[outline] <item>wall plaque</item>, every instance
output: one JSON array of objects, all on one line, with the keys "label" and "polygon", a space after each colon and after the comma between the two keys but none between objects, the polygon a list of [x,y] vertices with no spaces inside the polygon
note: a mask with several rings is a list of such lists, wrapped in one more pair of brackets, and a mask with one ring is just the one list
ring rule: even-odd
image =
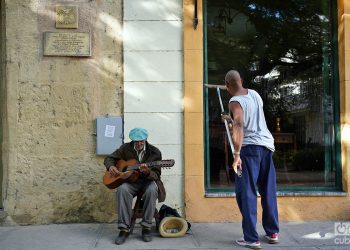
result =
[{"label": "wall plaque", "polygon": [[56,6],[56,28],[78,28],[78,10],[77,6]]},{"label": "wall plaque", "polygon": [[91,44],[90,33],[74,32],[44,32],[44,55],[47,56],[91,56]]}]

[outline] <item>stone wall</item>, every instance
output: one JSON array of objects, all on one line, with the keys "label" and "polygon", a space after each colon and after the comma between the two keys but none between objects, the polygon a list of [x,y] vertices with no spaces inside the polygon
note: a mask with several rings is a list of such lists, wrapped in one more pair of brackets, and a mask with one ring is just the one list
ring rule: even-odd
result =
[{"label": "stone wall", "polygon": [[[113,192],[104,187],[101,180],[104,171],[103,158],[95,156],[95,117],[103,114],[121,115],[123,111],[122,37],[122,0],[108,1],[92,1],[88,0],[70,1],[24,0],[5,0],[6,16],[5,22],[6,30],[6,60],[5,69],[6,81],[3,86],[6,98],[1,100],[1,104],[4,108],[3,131],[3,166],[4,178],[3,193],[4,209],[8,215],[5,223],[16,223],[21,224],[108,221],[115,220],[114,199]],[[49,57],[43,55],[43,35],[45,31],[64,32],[87,32],[91,33],[92,49],[92,57]],[[79,21],[78,28],[71,30],[55,28],[55,4],[78,5]]]},{"label": "stone wall", "polygon": [[[2,133],[3,127],[3,106],[5,94],[4,93],[4,86],[5,78],[3,73],[4,71],[4,61],[5,59],[3,51],[5,51],[5,40],[4,36],[5,32],[5,27],[3,24],[3,20],[5,17],[5,12],[3,7],[1,6],[4,6],[4,0],[0,0],[0,101],[0,153],[0,198],[2,197],[2,193],[3,173],[2,168],[3,170],[1,158],[2,160],[2,151],[3,131]],[[3,204],[2,199],[0,199],[0,208],[2,208]],[[0,213],[0,218],[2,217]]]}]

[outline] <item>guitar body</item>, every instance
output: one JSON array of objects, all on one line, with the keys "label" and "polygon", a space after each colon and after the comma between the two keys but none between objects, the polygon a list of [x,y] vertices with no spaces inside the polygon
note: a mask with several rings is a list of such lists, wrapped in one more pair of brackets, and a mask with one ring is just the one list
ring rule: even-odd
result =
[{"label": "guitar body", "polygon": [[[114,189],[126,182],[132,183],[138,180],[140,173],[138,170],[140,164],[139,164],[137,160],[133,159],[127,161],[121,160],[117,161],[117,162],[116,166],[121,173],[122,174],[117,175],[113,175],[108,171],[106,171],[103,177],[103,181],[104,185],[108,187],[110,189]],[[175,161],[173,160],[161,160],[159,161],[158,161],[146,163],[149,168],[156,166],[163,168],[168,168],[172,167],[175,163]]]},{"label": "guitar body", "polygon": [[[138,179],[139,175],[139,172],[135,171],[128,171],[124,172],[119,175],[113,175],[108,172],[110,171],[106,171],[103,177],[103,182],[108,188],[113,189],[117,188],[117,187],[126,182],[130,182],[130,183],[134,182]],[[126,161],[122,160],[119,160],[116,165],[119,171],[124,171],[122,170],[126,167],[131,166],[138,164],[138,162],[134,159]]]}]

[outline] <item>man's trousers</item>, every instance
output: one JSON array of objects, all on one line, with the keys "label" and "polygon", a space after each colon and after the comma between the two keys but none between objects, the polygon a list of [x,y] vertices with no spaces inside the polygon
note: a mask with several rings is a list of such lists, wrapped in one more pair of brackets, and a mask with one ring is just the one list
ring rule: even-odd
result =
[{"label": "man's trousers", "polygon": [[276,175],[272,157],[273,152],[262,146],[248,145],[243,147],[242,147],[240,156],[242,161],[242,177],[236,176],[235,180],[236,190],[236,199],[243,218],[242,223],[243,232],[245,241],[250,242],[255,242],[259,240],[259,236],[256,230],[257,216],[257,186],[261,197],[262,213],[262,225],[267,235],[279,232],[277,203],[276,190]]},{"label": "man's trousers", "polygon": [[118,228],[121,229],[129,230],[131,222],[132,212],[132,205],[133,199],[138,193],[143,192],[143,218],[140,224],[144,227],[151,228],[157,199],[158,195],[158,188],[155,182],[146,180],[141,180],[140,182],[132,183],[124,183],[117,188],[116,197],[117,208],[118,216]]}]

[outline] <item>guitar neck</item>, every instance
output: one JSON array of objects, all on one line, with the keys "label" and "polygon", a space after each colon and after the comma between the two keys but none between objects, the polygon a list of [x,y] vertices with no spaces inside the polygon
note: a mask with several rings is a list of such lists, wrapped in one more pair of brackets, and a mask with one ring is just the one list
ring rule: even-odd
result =
[{"label": "guitar neck", "polygon": [[[126,170],[127,171],[134,170],[138,170],[141,164],[136,164],[138,165],[128,166]],[[160,161],[156,161],[152,162],[144,163],[147,164],[148,167],[151,168],[155,166],[160,164]]]}]

